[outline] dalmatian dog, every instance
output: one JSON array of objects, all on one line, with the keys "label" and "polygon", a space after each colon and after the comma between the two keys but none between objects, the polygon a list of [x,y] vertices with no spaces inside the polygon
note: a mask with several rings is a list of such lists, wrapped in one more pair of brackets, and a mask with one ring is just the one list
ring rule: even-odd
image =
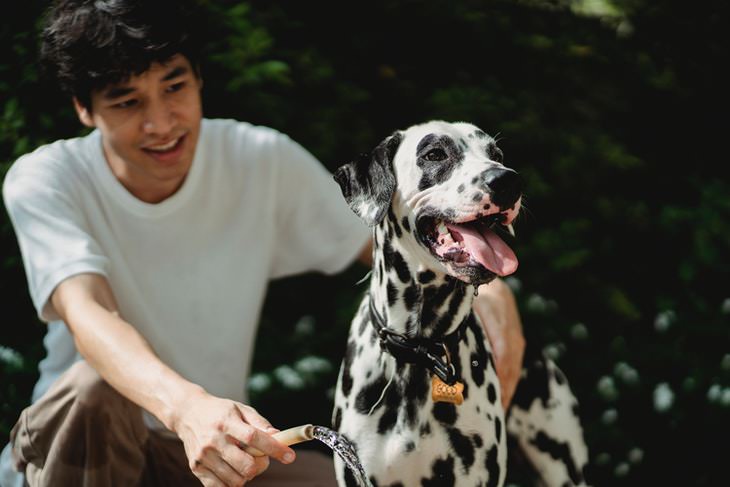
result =
[{"label": "dalmatian dog", "polygon": [[[519,262],[504,240],[521,207],[521,180],[515,171],[502,165],[503,154],[491,137],[472,124],[433,121],[393,133],[369,153],[338,169],[334,175],[350,208],[374,229],[374,261],[369,288],[352,323],[336,389],[332,426],[353,443],[372,486],[503,486],[507,462],[507,435],[537,472],[538,482],[547,486],[585,485],[584,472],[588,455],[577,413],[577,404],[561,371],[539,353],[526,352],[525,369],[507,416],[503,410],[491,349],[480,322],[471,309],[477,286],[514,272]],[[354,476],[336,459],[337,478],[340,485],[357,486]]]}]

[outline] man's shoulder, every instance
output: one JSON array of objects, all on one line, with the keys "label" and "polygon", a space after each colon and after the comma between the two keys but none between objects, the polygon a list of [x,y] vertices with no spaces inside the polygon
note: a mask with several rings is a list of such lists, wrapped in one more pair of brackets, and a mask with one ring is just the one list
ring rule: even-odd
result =
[{"label": "man's shoulder", "polygon": [[86,171],[88,167],[86,163],[89,159],[89,152],[98,134],[92,133],[86,136],[59,140],[41,145],[34,150],[19,157],[10,167],[3,180],[3,192],[8,193],[12,187],[25,186],[28,181],[33,181],[33,185],[39,185],[50,184],[54,186],[62,185],[64,180],[70,180],[75,173]]},{"label": "man's shoulder", "polygon": [[285,143],[290,139],[283,133],[273,128],[248,122],[231,119],[203,119],[202,123],[201,140],[204,144],[213,144],[217,146],[223,144],[226,146],[234,146],[238,149],[251,149],[266,148]]}]

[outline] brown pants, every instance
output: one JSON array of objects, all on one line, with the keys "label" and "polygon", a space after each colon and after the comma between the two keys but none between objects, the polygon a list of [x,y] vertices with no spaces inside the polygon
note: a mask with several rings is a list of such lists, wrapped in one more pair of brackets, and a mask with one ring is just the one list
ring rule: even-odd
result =
[{"label": "brown pants", "polygon": [[[31,486],[81,486],[88,487],[105,486],[201,486],[200,482],[190,471],[182,443],[179,439],[148,429],[144,424],[141,409],[115,391],[85,361],[73,365],[37,402],[23,411],[11,434],[13,456],[18,469],[25,472],[27,483]],[[331,487],[336,486],[332,459],[318,452],[299,450],[295,463],[285,466],[272,459],[268,470],[248,484],[254,487],[292,486],[313,487]]]}]

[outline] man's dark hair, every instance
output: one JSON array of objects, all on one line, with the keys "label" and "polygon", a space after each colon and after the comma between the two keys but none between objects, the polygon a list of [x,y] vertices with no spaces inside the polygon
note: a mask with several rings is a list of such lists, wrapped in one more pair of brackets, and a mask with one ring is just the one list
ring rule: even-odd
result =
[{"label": "man's dark hair", "polygon": [[200,41],[198,37],[199,10],[194,2],[179,0],[58,0],[49,10],[41,40],[41,62],[47,72],[55,76],[64,92],[77,98],[84,107],[91,109],[91,93],[113,83],[117,83],[144,72],[155,62],[164,62],[179,53],[187,57],[196,73],[199,68]]}]

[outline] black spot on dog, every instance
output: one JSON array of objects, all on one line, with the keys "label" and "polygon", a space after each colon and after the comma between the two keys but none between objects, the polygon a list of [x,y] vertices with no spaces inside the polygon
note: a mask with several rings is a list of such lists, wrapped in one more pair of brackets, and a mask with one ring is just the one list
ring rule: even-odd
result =
[{"label": "black spot on dog", "polygon": [[577,485],[583,481],[583,476],[582,471],[577,468],[573,461],[571,454],[569,445],[564,442],[559,442],[552,439],[542,431],[538,431],[537,435],[531,442],[540,450],[548,454],[553,458],[560,461],[564,464],[572,482]]},{"label": "black spot on dog", "polygon": [[472,353],[470,358],[471,362],[471,367],[472,379],[474,383],[477,387],[481,387],[484,383],[485,375],[485,369],[483,364],[487,364],[479,360],[477,353]]},{"label": "black spot on dog", "polygon": [[477,448],[481,448],[483,445],[483,441],[482,437],[478,434],[474,434],[472,437],[472,440]]},{"label": "black spot on dog", "polygon": [[493,383],[490,382],[487,388],[487,393],[488,399],[490,403],[494,404],[496,400],[496,389]]},{"label": "black spot on dog", "polygon": [[483,131],[479,129],[478,129],[472,134],[475,136],[479,139],[483,139],[487,137],[487,134]]},{"label": "black spot on dog", "polygon": [[425,422],[427,423],[422,424],[419,432],[421,437],[423,437],[427,436],[431,434],[431,427],[429,422]]},{"label": "black spot on dog", "polygon": [[447,311],[441,316],[436,325],[432,331],[432,336],[443,336],[448,330],[453,323],[453,318],[456,314],[464,299],[466,287],[462,281],[456,281],[452,284],[451,299]]},{"label": "black spot on dog", "polygon": [[501,442],[501,434],[502,426],[501,421],[499,417],[498,417],[496,418],[495,419],[495,435],[497,442]]},{"label": "black spot on dog", "polygon": [[415,444],[413,441],[408,441],[410,442],[407,442],[404,448],[406,453],[409,453],[415,450],[416,445]]},{"label": "black spot on dog", "polygon": [[402,238],[403,233],[398,221],[397,217],[395,215],[392,210],[392,206],[388,210],[388,218],[394,230],[396,235],[399,239]]},{"label": "black spot on dog", "polygon": [[403,294],[404,302],[407,310],[411,311],[414,307],[416,303],[420,300],[420,288],[413,281],[405,290]]},{"label": "black spot on dog", "polygon": [[457,428],[448,428],[447,432],[450,443],[454,451],[461,460],[467,473],[469,469],[473,464],[475,459],[475,453],[473,444],[469,437],[465,436]]},{"label": "black spot on dog", "polygon": [[500,472],[500,468],[498,458],[498,450],[497,445],[493,445],[489,451],[486,456],[485,463],[485,467],[488,473],[487,487],[496,487],[499,483]]},{"label": "black spot on dog", "polygon": [[[370,410],[376,403],[379,399],[381,394],[387,383],[386,378],[382,375],[375,380],[364,386],[359,392],[355,400],[355,407],[359,413],[365,415],[369,414]],[[377,405],[376,409],[382,407],[382,402]]]},{"label": "black spot on dog", "polygon": [[332,423],[334,431],[335,430],[339,430],[341,425],[342,415],[342,409],[339,407],[337,407],[334,414]]},{"label": "black spot on dog", "polygon": [[438,421],[447,425],[453,425],[457,418],[457,413],[456,408],[454,404],[439,402],[434,405],[433,410],[433,415]]},{"label": "black spot on dog", "polygon": [[481,192],[475,192],[472,197],[472,201],[476,203],[481,201],[484,197],[484,194]]},{"label": "black spot on dog", "polygon": [[397,300],[398,295],[398,291],[396,287],[390,279],[389,279],[386,287],[388,304],[392,307]]},{"label": "black spot on dog", "polygon": [[382,435],[390,432],[395,425],[398,417],[398,408],[401,396],[397,391],[396,385],[391,385],[386,392],[383,401],[385,408],[383,415],[379,419],[377,431]]},{"label": "black spot on dog", "polygon": [[437,459],[432,466],[432,474],[431,478],[422,478],[421,483],[422,487],[438,487],[453,486],[456,480],[454,470],[454,458],[450,455],[445,459]]},{"label": "black spot on dog", "polygon": [[476,176],[472,178],[471,183],[472,185],[476,185],[479,181],[479,177],[477,176]]},{"label": "black spot on dog", "polygon": [[498,148],[494,142],[490,142],[486,148],[486,153],[489,158],[494,161],[501,163],[503,160],[503,152]]},{"label": "black spot on dog", "polygon": [[458,193],[462,193],[465,189],[465,185],[462,183],[457,187],[457,191]]},{"label": "black spot on dog", "polygon": [[410,222],[409,221],[407,216],[404,216],[401,223],[403,227],[406,232],[410,232],[411,230]]},{"label": "black spot on dog", "polygon": [[347,398],[351,391],[353,383],[353,378],[350,371],[352,366],[352,362],[355,356],[356,345],[354,341],[348,341],[346,349],[345,356],[343,360],[342,389],[343,395]]},{"label": "black spot on dog", "polygon": [[436,277],[435,273],[429,270],[421,272],[418,275],[418,279],[419,283],[424,284],[426,284],[430,282]]},{"label": "black spot on dog", "polygon": [[410,274],[408,266],[403,257],[396,249],[395,251],[388,241],[386,241],[383,246],[384,264],[387,270],[394,268],[400,280],[404,283],[410,282]]},{"label": "black spot on dog", "polygon": [[[451,137],[444,135],[438,136],[434,134],[428,134],[418,143],[417,154],[418,156],[417,165],[422,171],[422,175],[418,185],[420,191],[444,182],[450,178],[454,170],[460,166],[464,158],[464,150],[456,144]],[[443,152],[444,158],[440,160],[428,160],[427,157],[434,150],[439,150]]]},{"label": "black spot on dog", "polygon": [[519,381],[512,400],[512,403],[522,409],[529,410],[533,400],[540,399],[543,405],[547,410],[550,395],[549,390],[549,378],[547,369],[544,364],[542,355],[536,347],[527,344],[525,349],[524,362],[526,375]]}]

